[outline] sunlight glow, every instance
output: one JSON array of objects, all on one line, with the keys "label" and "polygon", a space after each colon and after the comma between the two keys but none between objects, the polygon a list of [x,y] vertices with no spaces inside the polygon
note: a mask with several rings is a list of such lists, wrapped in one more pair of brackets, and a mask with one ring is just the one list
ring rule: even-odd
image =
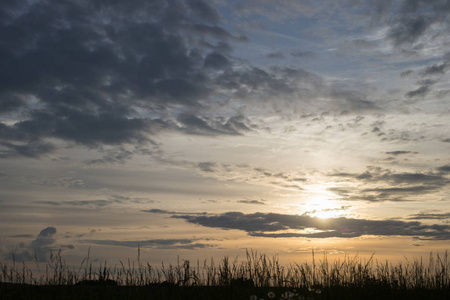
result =
[{"label": "sunlight glow", "polygon": [[335,195],[327,190],[323,187],[321,187],[312,192],[308,200],[302,207],[302,208],[306,214],[312,217],[316,217],[324,219],[331,218],[336,218],[344,216],[346,207],[342,206],[338,201],[334,199]]}]

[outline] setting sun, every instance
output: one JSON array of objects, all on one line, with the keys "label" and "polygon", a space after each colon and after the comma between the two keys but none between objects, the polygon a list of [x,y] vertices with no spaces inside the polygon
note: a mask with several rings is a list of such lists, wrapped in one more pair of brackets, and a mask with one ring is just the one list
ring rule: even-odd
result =
[{"label": "setting sun", "polygon": [[310,216],[315,217],[322,218],[320,219],[335,218],[341,217],[344,215],[344,211],[340,208],[327,208],[329,209],[325,209],[317,210],[310,214]]},{"label": "setting sun", "polygon": [[319,186],[314,185],[306,189],[307,199],[304,203],[299,206],[302,210],[302,214],[305,214],[312,217],[316,217],[324,219],[329,218],[333,218],[342,217],[346,212],[347,207],[342,204],[342,202],[336,199],[336,195],[328,190],[324,184]]}]

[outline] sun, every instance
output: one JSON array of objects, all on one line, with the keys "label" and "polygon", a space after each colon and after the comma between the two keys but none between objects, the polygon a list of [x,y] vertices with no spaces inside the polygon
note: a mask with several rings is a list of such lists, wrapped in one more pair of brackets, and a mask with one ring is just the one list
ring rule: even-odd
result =
[{"label": "sun", "polygon": [[316,211],[315,212],[310,214],[310,216],[315,217],[322,219],[336,218],[344,216],[343,215],[343,210],[340,208],[331,208],[329,209],[324,209]]},{"label": "sun", "polygon": [[319,218],[323,219],[334,218],[342,217],[345,213],[345,208],[332,198],[332,196],[327,193],[320,193],[310,197],[307,201],[302,207],[305,213],[310,216]]}]

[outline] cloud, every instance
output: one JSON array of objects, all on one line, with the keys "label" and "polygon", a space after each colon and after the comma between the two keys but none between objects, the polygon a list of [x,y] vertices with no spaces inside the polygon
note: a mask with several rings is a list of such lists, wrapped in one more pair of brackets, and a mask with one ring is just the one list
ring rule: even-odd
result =
[{"label": "cloud", "polygon": [[56,242],[55,235],[57,231],[55,227],[50,226],[41,230],[35,239],[28,244],[21,243],[18,248],[4,256],[7,259],[11,259],[13,255],[16,261],[29,261],[36,260],[40,262],[45,262],[49,260],[50,250],[55,250],[56,246]]},{"label": "cloud", "polygon": [[[215,84],[223,90],[227,91],[226,96],[234,100],[230,103],[245,101],[253,109],[264,104],[264,109],[259,111],[261,115],[269,115],[283,111],[283,115],[289,116],[293,113],[304,113],[305,110],[310,111],[330,110],[335,113],[354,113],[364,111],[376,111],[380,109],[375,102],[370,100],[363,89],[339,84],[330,84],[321,77],[312,72],[300,68],[284,67],[277,66],[266,69],[250,66],[243,66],[232,71],[224,72],[215,78]],[[324,98],[323,102],[312,101],[317,98]]]},{"label": "cloud", "polygon": [[216,163],[210,162],[200,162],[198,165],[199,169],[204,172],[215,172],[215,168],[217,165]]},{"label": "cloud", "polygon": [[410,222],[395,220],[374,220],[343,218],[345,217],[323,219],[306,215],[293,215],[273,213],[255,213],[247,214],[240,212],[228,212],[219,214],[203,214],[199,215],[191,214],[178,214],[172,215],[172,218],[181,219],[193,224],[211,228],[218,228],[226,230],[239,230],[247,232],[250,236],[261,237],[293,237],[316,238],[353,238],[367,235],[374,236],[401,236],[414,237],[419,239],[440,240],[450,240],[450,225],[425,225],[418,222]]},{"label": "cloud", "polygon": [[[395,202],[410,201],[421,195],[425,195],[439,192],[449,184],[449,180],[443,173],[429,172],[422,172],[396,173],[391,170],[378,167],[368,167],[366,171],[362,173],[349,173],[337,172],[329,174],[329,176],[343,178],[341,179],[346,180],[351,184],[339,186],[329,188],[329,190],[340,196],[341,200],[354,201],[367,201],[372,202],[391,201]],[[408,154],[401,151],[394,151],[393,155],[403,155]]]},{"label": "cloud", "polygon": [[[411,98],[419,97],[423,97],[432,92],[432,88],[443,76],[446,73],[450,59],[449,53],[445,53],[442,59],[442,63],[430,65],[423,68],[423,69],[417,74],[423,78],[416,83],[421,86],[414,90],[410,91],[405,94],[406,97]],[[441,97],[446,95],[446,90],[439,90],[434,93],[438,95],[436,96]],[[434,77],[434,79],[429,79],[430,75]]]},{"label": "cloud", "polygon": [[223,54],[215,52],[212,52],[206,56],[204,63],[204,67],[209,68],[220,70],[230,68],[232,64]]},{"label": "cloud", "polygon": [[151,203],[155,201],[149,199],[143,198],[134,198],[117,195],[113,195],[108,198],[110,199],[81,200],[63,201],[65,200],[59,201],[35,201],[35,203],[44,205],[57,206],[73,206],[94,208],[98,209],[99,208],[110,206],[116,204],[142,203]]},{"label": "cloud", "polygon": [[229,32],[223,28],[215,25],[195,24],[191,24],[187,27],[190,31],[211,37],[219,39],[227,40],[244,41],[248,41],[248,37],[242,34],[234,35]]},{"label": "cloud", "polygon": [[59,201],[61,202],[55,201],[36,201],[36,203],[41,204],[55,206],[61,206],[68,205],[72,206],[89,207],[98,208],[108,206],[118,201],[106,200],[81,200],[77,201]]},{"label": "cloud", "polygon": [[443,165],[445,166],[438,167],[437,170],[444,173],[450,173],[450,165]]},{"label": "cloud", "polygon": [[18,109],[26,104],[25,100],[15,95],[2,95],[4,96],[0,96],[0,115],[14,111]]},{"label": "cloud", "polygon": [[[367,167],[366,171],[362,173],[333,173],[329,174],[329,176],[353,178],[359,180],[369,182],[375,182],[382,181],[393,184],[415,184],[419,183],[426,184],[430,184],[434,186],[445,186],[448,182],[447,178],[441,174],[437,173],[428,172],[420,173],[421,172],[397,173],[392,171],[388,169],[384,169],[379,167]],[[407,153],[398,153],[403,151],[398,151],[396,155],[401,155]]]},{"label": "cloud", "polygon": [[266,57],[276,59],[280,59],[284,58],[284,54],[282,52],[276,51],[278,52],[271,52],[266,55]]},{"label": "cloud", "polygon": [[219,23],[222,18],[219,12],[214,8],[207,3],[201,0],[188,0],[187,3],[193,14],[198,17],[202,20],[215,24]]},{"label": "cloud", "polygon": [[13,235],[8,237],[17,238],[33,238],[34,236],[35,235],[23,234],[21,235]]},{"label": "cloud", "polygon": [[413,220],[443,220],[450,219],[450,213],[441,213],[421,212],[423,213],[419,213],[408,216],[407,220],[408,219]]},{"label": "cloud", "polygon": [[349,112],[357,111],[355,112],[366,111],[376,111],[380,109],[375,102],[369,101],[364,91],[360,90],[355,90],[345,89],[339,86],[340,87],[331,87],[330,92],[330,97],[342,101],[339,108],[346,112],[351,111]]},{"label": "cloud", "polygon": [[399,46],[403,44],[411,44],[415,42],[424,34],[431,24],[433,20],[431,18],[421,15],[400,15],[397,20],[389,30],[388,37],[392,40],[395,45]]},{"label": "cloud", "polygon": [[[103,158],[88,161],[87,164],[123,163],[133,155],[124,150],[128,144],[143,147],[152,143],[151,136],[163,130],[175,130],[182,133],[212,136],[246,134],[251,128],[245,114],[257,107],[268,116],[283,109],[287,114],[309,109],[332,109],[338,112],[374,111],[380,108],[362,90],[328,85],[322,77],[300,68],[278,67],[259,68],[231,55],[236,44],[249,41],[242,33],[229,31],[222,14],[209,2],[200,0],[150,1],[138,0],[129,5],[117,2],[104,2],[100,3],[69,1],[56,5],[43,1],[31,2],[22,0],[15,4],[5,3],[0,6],[3,21],[0,25],[0,32],[4,41],[0,47],[0,62],[3,71],[0,77],[0,114],[7,112],[14,122],[0,122],[0,158],[19,156],[38,158],[56,151],[60,147],[77,145],[90,148],[117,147],[119,153],[106,153]],[[290,53],[293,57],[312,57],[315,53],[297,50]],[[307,5],[286,4],[295,11],[302,11]],[[317,97],[326,101],[311,101]]]},{"label": "cloud", "polygon": [[27,144],[19,144],[7,142],[0,142],[0,158],[8,158],[12,157],[23,156],[33,158],[38,158],[55,150],[57,148],[53,144],[49,143],[41,142],[34,142],[34,141]]},{"label": "cloud", "polygon": [[144,212],[159,214],[176,214],[176,212],[172,211],[165,210],[159,209],[150,209],[148,210],[141,210]]},{"label": "cloud", "polygon": [[445,72],[447,68],[447,63],[441,63],[443,64],[429,66],[424,69],[422,73],[423,73],[424,76],[435,75],[440,75],[445,74]]},{"label": "cloud", "polygon": [[[408,0],[401,3],[397,12],[389,22],[389,29],[388,36],[393,42],[397,46],[412,44],[418,41],[430,31],[434,33],[434,38],[446,33],[445,32],[448,28],[448,20],[447,15],[450,10],[450,7],[446,1],[434,0],[427,1],[415,0]],[[435,32],[436,28],[438,28],[439,32]]]},{"label": "cloud", "polygon": [[429,93],[430,92],[430,88],[429,85],[425,85],[420,87],[415,90],[407,92],[405,95],[406,97],[411,98],[419,97],[423,97]]},{"label": "cloud", "polygon": [[242,116],[235,116],[227,118],[220,117],[216,117],[212,119],[205,117],[199,117],[192,114],[186,113],[178,116],[177,121],[182,125],[178,127],[178,130],[182,131],[189,134],[210,136],[225,135],[240,135],[251,130],[247,124],[249,120]]},{"label": "cloud", "polygon": [[245,124],[239,122],[232,118],[223,123],[219,121],[210,120],[205,118],[199,117],[192,114],[185,113],[178,116],[177,121],[181,124],[180,129],[187,133],[191,134],[200,135],[212,136],[219,135],[239,135],[240,133],[237,128],[242,129],[247,128]]},{"label": "cloud", "polygon": [[240,200],[236,202],[246,204],[259,205],[266,205],[266,203],[262,200]]},{"label": "cloud", "polygon": [[[25,156],[37,158],[55,150],[55,146],[45,141],[54,138],[91,147],[106,145],[136,144],[150,141],[148,137],[155,126],[168,125],[160,116],[166,116],[171,104],[176,104],[188,108],[200,106],[200,102],[210,94],[212,84],[207,68],[222,69],[232,65],[224,50],[208,53],[201,43],[206,35],[217,39],[217,49],[231,48],[227,40],[242,41],[246,39],[243,35],[232,34],[218,25],[222,19],[218,11],[206,2],[199,0],[173,1],[158,0],[150,2],[137,1],[126,7],[119,3],[101,3],[67,1],[56,6],[43,1],[33,2],[19,1],[15,8],[6,3],[0,6],[4,21],[0,25],[0,32],[4,39],[1,48],[0,62],[3,70],[0,80],[0,113],[9,113],[13,116],[23,115],[15,124],[0,123],[0,157]],[[150,118],[148,112],[157,117]],[[185,37],[187,33],[190,37],[189,41]],[[137,111],[144,112],[141,116]]]},{"label": "cloud", "polygon": [[152,213],[159,214],[181,214],[185,215],[192,214],[198,215],[203,214],[207,214],[205,213],[190,213],[182,212],[184,213],[174,211],[170,211],[161,209],[151,209],[147,210],[142,210],[142,212]]},{"label": "cloud", "polygon": [[407,151],[388,151],[390,152],[385,152],[386,154],[391,155],[397,156],[401,155],[412,154],[416,154],[419,152]]},{"label": "cloud", "polygon": [[292,51],[290,54],[291,56],[299,58],[310,58],[315,57],[315,53],[311,51],[303,51],[297,50],[299,51]]},{"label": "cloud", "polygon": [[46,237],[44,238],[54,235],[56,232],[56,228],[52,227],[48,227],[42,230],[41,231],[38,236],[38,238],[41,237]]},{"label": "cloud", "polygon": [[415,71],[412,70],[408,70],[404,71],[400,73],[400,77],[405,78],[403,77],[408,77],[410,75]]},{"label": "cloud", "polygon": [[362,39],[354,39],[356,40],[352,40],[352,45],[353,45],[360,48],[367,49],[373,48],[377,45],[375,43]]},{"label": "cloud", "polygon": [[88,160],[87,159],[86,164],[90,165],[99,164],[124,164],[124,163],[132,158],[134,154],[132,151],[125,149],[122,147],[117,147],[119,148],[109,149],[105,151],[101,150],[101,152],[106,152],[101,159],[94,159]]},{"label": "cloud", "polygon": [[255,168],[246,164],[233,165],[229,164],[223,164],[212,162],[201,162],[194,164],[187,164],[188,167],[193,167],[199,169],[202,173],[202,175],[215,178],[219,180],[230,180],[238,182],[245,182],[265,186],[265,187],[270,186],[277,189],[297,191],[303,189],[302,186],[308,180],[301,173],[295,172],[283,172],[271,170],[263,168]]},{"label": "cloud", "polygon": [[440,188],[439,186],[410,186],[406,187],[401,187],[383,188],[363,189],[362,192],[375,192],[379,194],[379,195],[394,194],[425,194]]},{"label": "cloud", "polygon": [[210,248],[216,246],[212,244],[198,242],[199,239],[163,239],[141,240],[128,241],[108,240],[98,240],[90,239],[88,240],[80,240],[81,243],[86,243],[91,244],[113,246],[118,246],[136,248],[140,247],[145,248],[168,249],[184,249],[193,250],[197,249]]}]

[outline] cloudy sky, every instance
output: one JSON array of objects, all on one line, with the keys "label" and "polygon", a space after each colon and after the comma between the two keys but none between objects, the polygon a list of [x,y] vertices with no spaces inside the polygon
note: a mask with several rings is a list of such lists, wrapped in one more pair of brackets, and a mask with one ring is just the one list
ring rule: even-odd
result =
[{"label": "cloudy sky", "polygon": [[450,0],[361,1],[304,0],[220,0],[82,1],[6,0],[0,6],[0,260],[33,260],[45,261],[50,250],[62,249],[65,258],[80,262],[90,246],[92,257],[112,261],[134,257],[139,246],[145,258],[156,262],[182,257],[204,258],[245,253],[247,247],[288,260],[298,259],[314,250],[337,255],[344,253],[373,254],[394,259],[407,254],[416,256],[444,250],[450,241],[450,51]]}]

